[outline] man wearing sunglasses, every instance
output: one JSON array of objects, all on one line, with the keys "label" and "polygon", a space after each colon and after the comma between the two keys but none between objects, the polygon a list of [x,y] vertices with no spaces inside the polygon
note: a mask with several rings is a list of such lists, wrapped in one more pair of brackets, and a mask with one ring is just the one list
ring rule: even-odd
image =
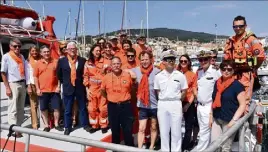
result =
[{"label": "man wearing sunglasses", "polygon": [[244,16],[238,16],[234,18],[233,23],[233,29],[235,33],[234,37],[229,38],[227,42],[226,43],[224,53],[225,54],[224,59],[229,60],[233,60],[235,63],[236,78],[245,86],[246,93],[248,97],[249,102],[252,95],[254,79],[257,75],[255,71],[260,67],[265,58],[264,50],[261,44],[254,34],[250,31],[246,31],[247,24]]},{"label": "man wearing sunglasses", "polygon": [[126,53],[127,61],[123,66],[122,64],[122,69],[131,69],[137,67],[138,65],[136,61],[136,52],[134,48],[130,48],[126,50]]},{"label": "man wearing sunglasses", "polygon": [[[162,57],[165,65],[165,69],[155,76],[154,85],[154,89],[156,90],[158,97],[158,107],[157,115],[159,124],[161,141],[161,151],[181,151],[182,138],[181,133],[182,111],[182,102],[185,97],[186,90],[188,87],[187,81],[185,75],[175,69],[175,62],[177,55],[174,50],[168,50],[162,53]],[[171,130],[171,148],[170,145],[170,128]]]},{"label": "man wearing sunglasses", "polygon": [[[2,59],[1,74],[6,90],[6,95],[7,95],[9,99],[8,103],[8,124],[13,125],[11,124],[19,125],[19,126],[23,123],[24,117],[24,107],[26,95],[26,90],[25,83],[25,79],[29,77],[24,74],[27,74],[26,64],[26,60],[24,59],[23,55],[20,54],[21,44],[20,40],[16,38],[10,40],[10,46],[9,44],[10,51],[4,55],[3,55]],[[17,132],[13,135],[15,135],[18,137],[22,137],[21,133]]]},{"label": "man wearing sunglasses", "polygon": [[133,45],[133,47],[136,51],[137,56],[136,58],[138,63],[140,62],[138,58],[140,53],[143,51],[149,51],[149,52],[153,50],[148,46],[146,46],[146,37],[144,35],[140,35],[137,39],[137,41],[136,39],[137,44]]},{"label": "man wearing sunglasses", "polygon": [[211,65],[211,51],[206,50],[202,50],[198,52],[197,56],[200,63],[200,68],[197,72],[197,79],[198,77],[197,83],[198,87],[197,98],[198,103],[197,108],[197,117],[200,130],[199,131],[199,137],[203,138],[200,138],[198,144],[193,151],[202,151],[206,149],[210,143],[211,129],[209,126],[209,117],[211,110],[212,98],[212,94],[214,87],[214,85],[216,81],[220,76],[216,69]]}]

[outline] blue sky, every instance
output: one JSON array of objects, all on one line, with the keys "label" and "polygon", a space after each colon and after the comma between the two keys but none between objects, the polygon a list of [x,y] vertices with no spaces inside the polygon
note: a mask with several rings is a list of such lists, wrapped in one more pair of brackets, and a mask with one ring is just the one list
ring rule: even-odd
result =
[{"label": "blue sky", "polygon": [[[149,1],[149,28],[163,27],[193,31],[210,33],[215,34],[216,31],[215,24],[219,25],[217,28],[218,34],[227,35],[233,35],[232,24],[233,18],[238,15],[242,15],[246,17],[249,28],[259,36],[268,36],[268,1],[191,1],[188,2],[184,1]],[[28,1],[33,9],[42,14],[42,4],[45,4],[45,15],[51,15],[56,17],[56,20],[54,24],[54,29],[58,37],[63,37],[64,35],[68,11],[71,7],[72,25],[72,31],[75,32],[74,18],[76,18],[79,5],[79,1],[44,1],[46,0],[40,1],[36,0],[34,1]],[[123,1],[109,1],[105,0],[105,31],[108,32],[120,29],[121,24]],[[128,22],[127,24],[129,28],[139,28],[141,24],[141,20],[143,19],[144,27],[146,27],[146,1],[132,1],[127,1],[127,16]],[[86,32],[87,34],[96,35],[98,32],[98,10],[103,10],[103,1],[89,1],[85,1],[85,20]],[[26,1],[14,1],[17,6],[27,7]],[[102,18],[101,25],[102,23],[101,31],[103,32],[104,27]]]}]

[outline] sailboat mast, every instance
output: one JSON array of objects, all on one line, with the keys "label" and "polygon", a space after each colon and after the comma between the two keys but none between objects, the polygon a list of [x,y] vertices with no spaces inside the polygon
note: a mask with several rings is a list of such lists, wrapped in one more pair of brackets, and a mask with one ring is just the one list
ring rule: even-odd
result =
[{"label": "sailboat mast", "polygon": [[100,9],[98,12],[98,24],[99,28],[98,26],[99,31],[98,29],[99,35],[100,37],[101,32],[101,28],[100,30],[101,26],[100,23],[101,25],[100,20]]},{"label": "sailboat mast", "polygon": [[103,0],[103,26],[104,38],[106,38],[105,24],[105,0]]},{"label": "sailboat mast", "polygon": [[125,0],[125,2],[124,6],[125,4],[124,9],[125,14],[124,16],[125,18],[124,17],[125,23],[125,29],[126,31],[125,32],[127,33],[128,26],[127,25],[127,1]]},{"label": "sailboat mast", "polygon": [[149,20],[148,16],[149,18],[148,9],[148,0],[146,0],[146,9],[147,23],[147,41],[149,41],[149,21],[147,20]]},{"label": "sailboat mast", "polygon": [[123,6],[122,20],[121,27],[121,33],[123,30],[124,21],[125,11],[125,2],[127,1],[124,1]]},{"label": "sailboat mast", "polygon": [[78,15],[76,23],[76,36],[75,37],[78,42],[78,28],[80,15],[81,3],[83,1],[80,0],[79,6]]},{"label": "sailboat mast", "polygon": [[83,39],[83,43],[85,49],[85,43],[86,45],[85,38],[85,1],[83,0],[82,3],[82,27]]},{"label": "sailboat mast", "polygon": [[143,33],[143,20],[141,20],[140,35],[144,34]]},{"label": "sailboat mast", "polygon": [[68,18],[69,24],[68,22],[69,26],[69,37],[71,37],[71,10],[70,8],[68,14],[69,20]]}]

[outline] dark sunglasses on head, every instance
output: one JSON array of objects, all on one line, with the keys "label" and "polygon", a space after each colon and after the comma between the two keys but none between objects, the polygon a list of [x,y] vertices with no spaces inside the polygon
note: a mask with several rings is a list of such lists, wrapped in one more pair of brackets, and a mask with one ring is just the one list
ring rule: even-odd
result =
[{"label": "dark sunglasses on head", "polygon": [[233,27],[234,29],[238,28],[242,28],[246,25],[234,25]]},{"label": "dark sunglasses on head", "polygon": [[188,63],[188,61],[186,60],[180,60],[180,63]]},{"label": "dark sunglasses on head", "polygon": [[217,59],[217,56],[211,56],[211,58],[216,59]]},{"label": "dark sunglasses on head", "polygon": [[135,57],[135,55],[127,55],[127,57]]},{"label": "dark sunglasses on head", "polygon": [[21,45],[12,45],[12,47],[17,48],[21,48]]},{"label": "dark sunglasses on head", "polygon": [[200,62],[204,62],[205,60],[205,62],[209,60],[209,58],[199,58],[198,61]]},{"label": "dark sunglasses on head", "polygon": [[224,73],[224,71],[232,72],[233,70],[233,68],[223,68],[221,69]]}]

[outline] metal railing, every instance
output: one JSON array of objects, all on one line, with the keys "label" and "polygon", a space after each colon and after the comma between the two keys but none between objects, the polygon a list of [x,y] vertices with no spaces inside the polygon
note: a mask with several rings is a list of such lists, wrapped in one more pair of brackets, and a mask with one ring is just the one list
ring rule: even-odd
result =
[{"label": "metal railing", "polygon": [[[254,113],[256,106],[256,102],[252,101],[250,107],[249,112],[241,118],[229,129],[218,137],[218,139],[212,142],[207,149],[204,150],[204,152],[213,152],[215,151],[223,145],[227,139],[238,131],[240,131],[239,134],[239,152],[244,152],[245,150],[245,133],[247,129],[249,126],[248,120]],[[242,130],[239,130],[240,129]]]},{"label": "metal railing", "polygon": [[[68,136],[60,134],[53,133],[35,130],[27,128],[19,127],[20,126],[15,126],[11,129],[14,131],[19,132],[26,134],[25,143],[25,147],[24,151],[27,152],[29,151],[30,139],[31,135],[43,137],[68,142],[79,144],[81,145],[81,151],[84,152],[86,151],[86,146],[96,147],[109,150],[121,152],[141,152],[139,151],[148,152],[157,152],[153,150],[142,149],[128,146],[110,143],[104,142],[99,141],[90,139],[82,138],[78,137]],[[5,124],[0,124],[0,129],[7,130],[9,130],[10,126],[11,125]]]}]

